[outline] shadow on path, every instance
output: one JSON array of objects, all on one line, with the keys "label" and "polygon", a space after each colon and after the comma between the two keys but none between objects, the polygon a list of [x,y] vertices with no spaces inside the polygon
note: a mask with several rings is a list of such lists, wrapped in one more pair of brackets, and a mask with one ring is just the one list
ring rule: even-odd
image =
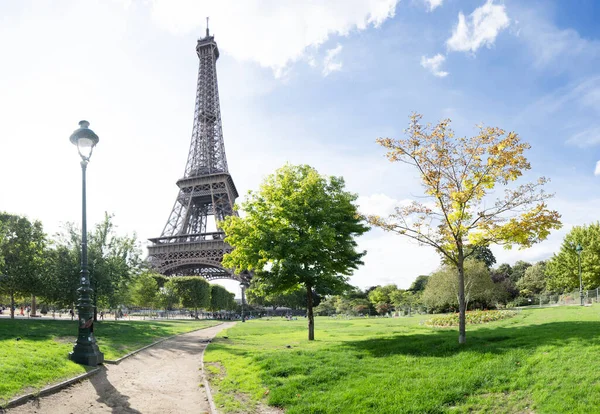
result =
[{"label": "shadow on path", "polygon": [[107,375],[107,368],[103,365],[100,369],[100,372],[90,378],[90,382],[95,389],[98,396],[97,402],[104,404],[111,408],[113,413],[118,414],[141,414],[141,412],[131,407],[129,401],[130,397],[122,394],[109,381]]}]

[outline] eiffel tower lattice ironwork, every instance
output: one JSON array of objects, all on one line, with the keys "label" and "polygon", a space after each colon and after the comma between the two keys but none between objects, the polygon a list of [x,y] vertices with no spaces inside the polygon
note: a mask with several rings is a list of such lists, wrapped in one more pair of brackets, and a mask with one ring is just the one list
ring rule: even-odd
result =
[{"label": "eiffel tower lattice ironwork", "polygon": [[184,175],[177,183],[179,192],[172,211],[160,237],[149,239],[149,263],[160,273],[169,276],[198,275],[208,280],[217,279],[233,279],[241,282],[243,288],[247,286],[251,275],[246,273],[238,275],[222,266],[223,255],[231,251],[231,246],[224,242],[224,233],[218,229],[214,231],[206,231],[210,219],[218,222],[229,216],[238,214],[232,207],[239,194],[229,173],[224,147],[216,71],[216,62],[219,56],[217,44],[207,28],[205,37],[198,40],[196,49],[199,60],[199,67],[193,129],[190,148]]}]

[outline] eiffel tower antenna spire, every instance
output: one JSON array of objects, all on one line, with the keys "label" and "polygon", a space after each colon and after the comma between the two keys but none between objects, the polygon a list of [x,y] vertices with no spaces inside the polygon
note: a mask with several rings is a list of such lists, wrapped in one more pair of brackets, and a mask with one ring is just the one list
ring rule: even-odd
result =
[{"label": "eiffel tower antenna spire", "polygon": [[160,237],[149,239],[152,243],[149,247],[149,263],[159,272],[168,276],[201,276],[208,280],[225,278],[240,281],[243,287],[247,285],[251,277],[249,273],[239,275],[223,267],[221,263],[224,254],[232,251],[231,246],[224,242],[224,234],[217,224],[228,216],[238,215],[233,206],[238,193],[232,178],[228,170],[223,137],[216,69],[216,62],[219,56],[219,51],[214,37],[209,37],[208,20],[207,16],[206,37],[199,39],[196,48],[199,64],[193,128],[189,152],[183,177],[177,181],[179,192],[168,220]]}]

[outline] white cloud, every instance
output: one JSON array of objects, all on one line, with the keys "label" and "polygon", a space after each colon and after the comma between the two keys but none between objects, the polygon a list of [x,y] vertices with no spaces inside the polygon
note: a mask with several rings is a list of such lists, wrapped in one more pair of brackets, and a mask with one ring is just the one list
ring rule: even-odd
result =
[{"label": "white cloud", "polygon": [[323,76],[326,76],[332,72],[341,70],[342,66],[342,61],[335,61],[341,51],[343,47],[339,44],[334,48],[330,49],[326,51],[326,55],[324,59],[323,66],[323,70],[322,72]]},{"label": "white cloud", "polygon": [[440,77],[444,77],[448,75],[448,72],[441,70],[441,66],[445,60],[445,56],[438,54],[430,58],[427,58],[424,56],[421,57],[421,66],[427,69],[435,76]]},{"label": "white cloud", "polygon": [[429,10],[430,12],[442,5],[443,1],[444,0],[424,0],[425,3],[429,6]]},{"label": "white cloud", "polygon": [[367,196],[360,196],[357,201],[359,207],[359,211],[363,214],[370,214],[383,216],[387,216],[391,214],[395,211],[395,207],[406,204],[407,200],[400,201],[388,196],[388,195],[382,193],[378,193]]},{"label": "white cloud", "polygon": [[152,17],[160,27],[174,34],[185,34],[193,32],[203,36],[205,23],[204,16],[210,16],[210,29],[216,36],[222,51],[239,60],[254,61],[262,66],[273,69],[276,75],[280,74],[289,64],[304,58],[309,48],[318,47],[324,43],[332,36],[346,36],[353,30],[361,31],[370,26],[378,27],[387,19],[393,17],[398,0],[331,0],[324,2],[311,2],[268,0],[246,0],[242,2],[231,0],[154,0],[152,4]]},{"label": "white cloud", "polygon": [[459,13],[458,22],[453,31],[452,35],[446,42],[448,49],[452,51],[475,52],[482,46],[486,46],[491,47],[494,43],[497,36],[501,31],[509,26],[510,21],[506,13],[505,6],[493,4],[493,0],[488,0],[484,5],[474,10],[469,17],[468,22],[462,12]]},{"label": "white cloud", "polygon": [[594,175],[599,176],[600,176],[600,161],[598,161],[595,168]]}]

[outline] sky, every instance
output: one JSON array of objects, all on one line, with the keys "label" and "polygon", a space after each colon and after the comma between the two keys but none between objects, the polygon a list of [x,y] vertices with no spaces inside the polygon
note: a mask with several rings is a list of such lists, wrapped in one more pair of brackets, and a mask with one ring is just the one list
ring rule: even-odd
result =
[{"label": "sky", "polygon": [[[423,195],[416,173],[408,167],[386,161],[383,149],[374,142],[377,137],[401,138],[411,112],[420,112],[428,123],[448,118],[459,136],[476,135],[476,125],[483,124],[516,132],[533,147],[527,154],[533,168],[523,178],[524,182],[544,175],[552,179],[547,190],[556,194],[549,204],[562,214],[563,228],[538,245],[525,250],[491,247],[498,262],[537,261],[550,257],[572,226],[595,222],[600,216],[600,20],[600,2],[593,0],[493,0],[164,0],[0,1],[0,210],[42,221],[47,232],[54,235],[65,222],[79,222],[81,215],[80,170],[77,150],[67,139],[83,118],[101,138],[88,167],[88,227],[100,221],[105,211],[114,214],[119,234],[136,234],[145,248],[147,238],[160,236],[178,192],[176,181],[183,176],[192,131],[197,70],[196,42],[205,32],[207,15],[221,53],[217,66],[225,146],[230,172],[241,195],[256,189],[264,178],[286,162],[310,164],[323,174],[345,177],[347,189],[358,194],[361,212],[386,215],[397,204]],[[367,251],[363,266],[351,277],[351,283],[362,288],[391,282],[406,289],[418,275],[432,273],[439,265],[439,257],[432,249],[375,228],[359,239],[359,248]],[[223,283],[234,292],[240,290],[234,281]]]}]

